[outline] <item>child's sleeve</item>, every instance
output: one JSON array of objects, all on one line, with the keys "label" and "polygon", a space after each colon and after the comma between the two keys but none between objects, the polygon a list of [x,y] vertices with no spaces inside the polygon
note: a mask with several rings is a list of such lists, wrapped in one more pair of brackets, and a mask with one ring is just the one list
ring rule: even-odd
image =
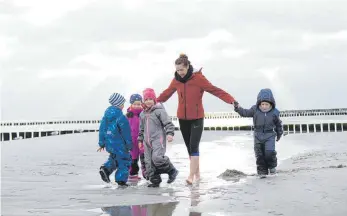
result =
[{"label": "child's sleeve", "polygon": [[99,128],[99,143],[98,141],[99,147],[105,147],[105,143],[106,127],[106,117],[104,116],[101,121]]},{"label": "child's sleeve", "polygon": [[234,108],[236,109],[235,110],[240,116],[245,117],[253,117],[255,113],[256,109],[256,106],[252,106],[250,109],[246,109],[239,106]]},{"label": "child's sleeve", "polygon": [[275,130],[277,134],[277,140],[279,140],[283,134],[283,131],[282,122],[279,116],[280,114],[280,113],[278,110],[275,114],[275,123],[276,127]]},{"label": "child's sleeve", "polygon": [[163,125],[166,131],[166,134],[169,135],[175,136],[174,135],[175,127],[167,113],[165,109],[161,109],[157,111],[159,111],[159,118]]},{"label": "child's sleeve", "polygon": [[140,116],[140,122],[139,129],[138,140],[139,142],[143,142],[144,136],[144,120],[142,119],[145,119],[141,117],[141,114]]},{"label": "child's sleeve", "polygon": [[126,146],[128,150],[131,150],[133,146],[131,134],[131,130],[129,122],[125,115],[121,115],[121,116],[118,121],[118,126],[120,130],[120,132],[122,136],[125,141]]}]

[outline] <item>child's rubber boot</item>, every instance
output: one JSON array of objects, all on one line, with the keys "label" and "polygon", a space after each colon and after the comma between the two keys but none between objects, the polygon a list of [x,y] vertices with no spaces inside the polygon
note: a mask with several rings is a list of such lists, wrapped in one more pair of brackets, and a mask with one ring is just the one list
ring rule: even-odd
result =
[{"label": "child's rubber boot", "polygon": [[144,170],[142,170],[142,175],[144,179],[149,180],[149,179],[146,175],[146,171]]},{"label": "child's rubber boot", "polygon": [[264,174],[260,174],[257,176],[261,179],[266,178],[266,175]]},{"label": "child's rubber boot", "polygon": [[140,156],[141,169],[142,175],[144,179],[148,180],[147,176],[146,175],[145,159],[145,158],[143,153],[141,153]]},{"label": "child's rubber boot", "polygon": [[175,181],[177,176],[179,172],[178,170],[174,168],[169,174],[169,179],[168,177],[167,183],[169,184]]},{"label": "child's rubber boot", "polygon": [[126,182],[122,181],[117,181],[117,184],[122,187],[128,187],[129,186]]},{"label": "child's rubber boot", "polygon": [[160,186],[160,183],[152,183],[150,184],[146,187],[150,187],[155,188]]},{"label": "child's rubber boot", "polygon": [[102,180],[107,183],[110,183],[110,177],[109,179],[110,174],[108,170],[103,166],[101,166],[99,172],[100,175]]},{"label": "child's rubber boot", "polygon": [[276,174],[277,170],[276,172],[276,168],[273,168],[269,169],[270,174],[273,174],[271,175]]},{"label": "child's rubber boot", "polygon": [[135,175],[129,175],[129,180],[132,181],[136,181],[141,179],[141,176],[140,178],[137,174]]}]

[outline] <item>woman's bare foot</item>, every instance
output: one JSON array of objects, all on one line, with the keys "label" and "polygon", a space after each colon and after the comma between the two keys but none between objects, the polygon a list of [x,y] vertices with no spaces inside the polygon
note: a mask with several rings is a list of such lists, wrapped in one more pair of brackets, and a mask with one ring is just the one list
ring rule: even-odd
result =
[{"label": "woman's bare foot", "polygon": [[193,178],[195,177],[190,176],[186,179],[186,183],[190,185],[194,184],[193,183]]},{"label": "woman's bare foot", "polygon": [[190,156],[190,172],[189,176],[186,181],[189,185],[193,184],[195,174],[197,173],[199,162],[199,156]]},{"label": "woman's bare foot", "polygon": [[199,156],[198,158],[197,165],[198,163],[195,175],[195,179],[197,182],[201,180],[200,175],[200,170],[199,166],[200,168]]},{"label": "woman's bare foot", "polygon": [[200,181],[201,180],[200,175],[200,173],[196,173],[195,176],[195,181]]}]

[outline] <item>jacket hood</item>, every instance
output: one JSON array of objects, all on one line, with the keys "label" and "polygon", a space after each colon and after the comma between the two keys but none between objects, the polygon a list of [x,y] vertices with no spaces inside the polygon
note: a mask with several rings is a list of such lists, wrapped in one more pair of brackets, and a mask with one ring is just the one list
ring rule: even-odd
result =
[{"label": "jacket hood", "polygon": [[272,92],[271,89],[265,88],[267,89],[261,89],[257,97],[257,106],[259,106],[261,102],[265,102],[263,101],[270,102],[272,105],[274,109],[276,107],[276,103]]},{"label": "jacket hood", "polygon": [[193,73],[201,72],[202,68],[200,67],[196,67],[198,68],[193,67]]}]

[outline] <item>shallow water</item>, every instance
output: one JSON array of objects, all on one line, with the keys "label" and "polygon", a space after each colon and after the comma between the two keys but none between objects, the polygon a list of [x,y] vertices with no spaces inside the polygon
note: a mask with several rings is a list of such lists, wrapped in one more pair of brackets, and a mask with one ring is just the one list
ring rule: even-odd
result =
[{"label": "shallow water", "polygon": [[[152,216],[157,215],[228,215],[233,207],[231,200],[241,200],[245,193],[256,193],[250,189],[257,180],[253,175],[236,182],[221,179],[217,177],[227,169],[235,169],[251,175],[255,173],[255,162],[253,150],[253,142],[251,134],[247,132],[213,132],[205,131],[200,148],[201,154],[201,169],[202,179],[200,183],[189,187],[185,185],[185,179],[188,174],[189,162],[186,148],[179,133],[177,133],[174,143],[168,145],[167,154],[180,172],[176,181],[170,185],[166,184],[167,175],[162,175],[163,181],[160,188],[147,188],[147,182],[143,180],[127,189],[119,189],[116,185],[104,184],[99,177],[98,170],[100,166],[107,158],[107,152],[97,153],[97,134],[77,134],[26,140],[19,140],[2,144],[2,215],[142,215]],[[280,168],[283,161],[299,153],[310,152],[327,147],[323,145],[309,145],[306,140],[297,136],[286,136],[277,145]],[[139,209],[146,213],[139,214],[135,213],[128,214]],[[247,191],[243,185],[248,185]],[[159,214],[160,210],[166,212]],[[127,213],[121,214],[121,210]],[[235,211],[233,215],[237,215]]]}]

